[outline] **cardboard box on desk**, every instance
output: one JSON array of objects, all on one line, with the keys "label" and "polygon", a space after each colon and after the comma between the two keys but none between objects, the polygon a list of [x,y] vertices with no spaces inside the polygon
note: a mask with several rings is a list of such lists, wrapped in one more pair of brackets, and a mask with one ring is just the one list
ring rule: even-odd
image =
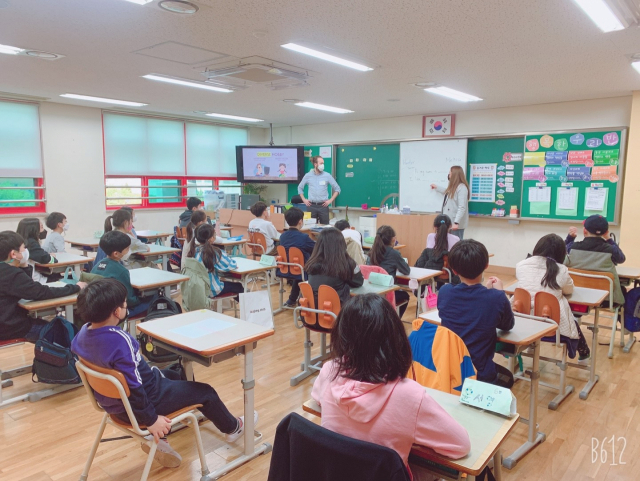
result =
[{"label": "cardboard box on desk", "polygon": [[468,405],[508,417],[514,416],[517,412],[517,401],[515,397],[509,389],[483,382],[471,379],[466,379],[463,385],[460,398],[460,402]]}]

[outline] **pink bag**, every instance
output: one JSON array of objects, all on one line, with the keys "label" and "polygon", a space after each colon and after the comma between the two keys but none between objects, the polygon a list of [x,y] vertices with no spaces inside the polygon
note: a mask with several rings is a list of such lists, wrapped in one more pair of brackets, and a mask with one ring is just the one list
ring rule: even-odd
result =
[{"label": "pink bag", "polygon": [[423,309],[424,311],[436,308],[437,306],[437,293],[432,292],[431,287],[432,286],[428,286],[427,288],[427,292],[423,299]]}]

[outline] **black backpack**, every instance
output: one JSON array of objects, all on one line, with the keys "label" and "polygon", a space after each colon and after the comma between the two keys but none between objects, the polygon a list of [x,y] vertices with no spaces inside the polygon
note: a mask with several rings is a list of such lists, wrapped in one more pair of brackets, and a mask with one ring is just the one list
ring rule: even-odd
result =
[{"label": "black backpack", "polygon": [[[168,297],[156,295],[152,300],[149,306],[146,317],[142,322],[144,322],[180,314],[182,313],[182,309],[180,305]],[[153,342],[146,334],[142,333],[137,338],[141,348],[142,352],[148,360],[154,363],[163,363],[174,362],[178,360],[179,356],[167,350],[153,344]]]},{"label": "black backpack", "polygon": [[79,384],[81,380],[75,367],[76,357],[70,349],[72,340],[78,332],[75,326],[62,317],[57,316],[43,328],[35,345],[32,372],[32,381],[53,384]]}]

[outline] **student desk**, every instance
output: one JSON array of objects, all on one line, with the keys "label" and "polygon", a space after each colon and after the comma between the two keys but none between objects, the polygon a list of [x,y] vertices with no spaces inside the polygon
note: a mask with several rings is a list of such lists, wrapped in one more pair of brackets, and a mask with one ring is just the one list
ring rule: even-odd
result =
[{"label": "student desk", "polygon": [[408,288],[409,280],[414,279],[418,282],[418,291],[416,311],[416,318],[422,311],[421,294],[423,286],[428,282],[430,282],[432,287],[433,292],[435,292],[435,278],[443,274],[443,271],[434,270],[414,267],[410,267],[411,271],[409,275],[405,275],[396,273],[396,283],[406,290],[413,291]]},{"label": "student desk", "polygon": [[[459,396],[425,387],[427,392],[444,410],[467,430],[471,444],[470,453],[461,459],[452,459],[439,454],[427,447],[413,444],[410,460],[421,458],[427,461],[426,467],[439,477],[443,476],[449,479],[461,479],[462,474],[477,476],[482,472],[492,458],[494,459],[494,474],[497,480],[501,481],[501,456],[500,447],[514,428],[519,418],[517,414],[511,418],[506,418],[462,404]],[[303,411],[321,417],[321,407],[315,400],[311,399],[303,404]]]},{"label": "student desk", "polygon": [[[557,325],[551,321],[547,323],[516,316],[514,328],[509,331],[497,330],[498,341],[516,346],[516,354],[527,347],[532,347],[534,351],[532,356],[533,364],[530,376],[531,380],[530,387],[528,431],[528,440],[508,457],[504,459],[503,465],[509,469],[513,468],[517,463],[521,459],[537,445],[543,442],[546,438],[546,434],[537,432],[537,419],[538,397],[540,346],[541,338],[554,334],[557,329]],[[440,325],[439,311],[435,310],[419,315],[419,317],[433,324]]]},{"label": "student desk", "polygon": [[132,253],[132,258],[150,261],[155,261],[161,259],[162,265],[162,269],[165,269],[168,263],[169,256],[175,252],[180,252],[180,249],[169,247],[162,245],[152,244],[146,245],[150,250],[146,252],[138,252]]},{"label": "student desk", "polygon": [[626,285],[630,285],[633,280],[634,287],[638,287],[640,283],[640,268],[629,267],[627,266],[618,265],[616,268],[620,281]]},{"label": "student desk", "polygon": [[69,243],[72,248],[80,249],[83,253],[83,256],[88,257],[88,252],[98,252],[100,238],[87,237],[85,238],[65,238],[65,242]]},{"label": "student desk", "polygon": [[136,232],[138,238],[144,238],[153,243],[160,245],[164,245],[167,239],[173,235],[173,233],[166,233],[150,230],[141,230]]},{"label": "student desk", "polygon": [[307,234],[312,240],[317,241],[318,235],[319,237],[320,232],[313,229],[324,229],[330,227],[334,227],[330,225],[324,225],[318,224],[316,225],[309,225],[303,226],[300,230],[300,232],[303,232]]},{"label": "student desk", "polygon": [[171,286],[172,288],[176,287],[183,282],[189,280],[188,276],[173,273],[156,268],[144,267],[146,268],[133,269],[129,271],[131,284],[133,288],[139,291],[143,296],[154,295],[165,288]]},{"label": "student desk", "polygon": [[64,252],[59,252],[50,255],[56,258],[58,262],[53,264],[40,264],[36,263],[35,265],[38,271],[48,274],[57,273],[64,273],[68,267],[73,267],[75,272],[79,277],[83,265],[87,263],[87,257],[71,254]]},{"label": "student desk", "polygon": [[233,470],[254,458],[272,450],[272,446],[266,442],[255,447],[254,434],[254,391],[255,381],[253,375],[253,351],[259,340],[274,335],[274,329],[264,327],[208,310],[200,310],[138,324],[138,329],[152,338],[156,344],[182,357],[187,379],[193,379],[193,371],[192,362],[196,362],[207,367],[244,353],[244,377],[241,382],[244,390],[244,420],[245,424],[244,441],[244,453],[233,461],[222,466],[212,473],[205,473],[200,480],[213,480]]},{"label": "student desk", "polygon": [[216,246],[224,248],[227,254],[232,254],[233,248],[237,246],[241,246],[247,243],[248,241],[247,239],[235,240],[228,239],[224,239],[219,242],[215,242]]},{"label": "student desk", "polygon": [[[363,250],[367,251],[371,249],[373,245],[374,244],[369,244],[365,242],[363,242],[362,247]],[[407,246],[404,244],[398,244],[393,248],[396,250],[401,250]]]},{"label": "student desk", "polygon": [[359,295],[368,294],[372,294],[385,295],[390,292],[400,289],[400,287],[396,285],[387,286],[383,286],[370,283],[368,279],[364,279],[364,284],[360,287],[354,288],[350,288],[350,295],[353,297]]},{"label": "student desk", "polygon": [[[595,309],[594,320],[592,329],[591,358],[588,366],[569,362],[567,364],[573,367],[589,371],[589,380],[579,395],[580,399],[586,400],[589,394],[600,378],[596,373],[597,349],[598,344],[597,339],[599,328],[599,306],[609,297],[609,292],[601,290],[577,287],[574,287],[573,293],[566,296],[570,303],[584,306]],[[504,289],[507,294],[513,294],[518,285],[517,281]]]},{"label": "student desk", "polygon": [[[257,274],[264,273],[267,278],[266,274],[270,271],[274,271],[274,277],[277,266],[267,266],[255,260],[238,257],[231,258],[236,261],[237,268],[227,273],[219,273],[226,280],[230,278],[224,274],[234,274],[240,276],[240,281],[242,284],[245,292],[248,292],[247,286],[250,276]],[[267,291],[269,298],[270,305],[273,307],[270,287],[267,283]],[[235,281],[235,277],[230,280]]]}]

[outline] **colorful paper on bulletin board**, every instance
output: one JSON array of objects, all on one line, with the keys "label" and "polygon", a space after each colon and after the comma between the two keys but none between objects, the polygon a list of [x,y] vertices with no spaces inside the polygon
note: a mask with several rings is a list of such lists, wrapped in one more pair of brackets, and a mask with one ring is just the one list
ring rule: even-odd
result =
[{"label": "colorful paper on bulletin board", "polygon": [[537,180],[544,181],[545,177],[544,175],[545,171],[545,167],[525,167],[523,170],[523,180]]},{"label": "colorful paper on bulletin board", "polygon": [[[585,196],[585,206],[583,214],[584,218],[588,217],[592,215],[602,215],[607,212],[608,208],[609,188],[599,188],[597,189],[590,187],[586,189]],[[598,195],[598,196],[602,195],[603,199],[599,201],[603,204],[603,209],[599,210],[587,210],[587,203],[590,200],[594,201],[592,193]],[[601,193],[604,191],[604,194]]]},{"label": "colorful paper on bulletin board", "polygon": [[566,166],[569,164],[568,157],[568,152],[561,152],[549,151],[545,153],[545,159],[546,165],[561,165]]},{"label": "colorful paper on bulletin board", "polygon": [[619,160],[619,149],[615,149],[611,150],[597,150],[593,152],[593,157],[595,165],[617,165]]},{"label": "colorful paper on bulletin board", "polygon": [[[487,202],[491,203],[495,202],[496,190],[496,180],[497,164],[470,164],[469,167],[470,171],[468,175],[470,176],[469,181],[471,192],[470,197],[470,201],[479,202]],[[503,165],[499,169],[504,170]]]},{"label": "colorful paper on bulletin board", "polygon": [[559,187],[557,190],[557,197],[555,215],[563,217],[574,217],[578,215],[578,189],[574,187]]},{"label": "colorful paper on bulletin board", "polygon": [[539,166],[543,167],[545,164],[545,152],[527,152],[524,156],[524,166]]},{"label": "colorful paper on bulletin board", "polygon": [[567,180],[566,173],[567,167],[560,165],[561,166],[551,165],[552,166],[547,165],[545,168],[544,173],[547,181],[558,180],[563,182]]},{"label": "colorful paper on bulletin board", "polygon": [[609,165],[607,166],[596,166],[592,168],[591,173],[591,180],[608,180],[611,182],[618,182],[617,170],[617,166],[613,165],[614,166]]},{"label": "colorful paper on bulletin board", "polygon": [[572,151],[568,152],[568,160],[570,164],[584,164],[587,162],[592,160],[592,152],[594,151],[588,150],[582,150],[580,151]]},{"label": "colorful paper on bulletin board", "polygon": [[589,182],[591,179],[591,167],[579,167],[571,166],[567,168],[566,175],[568,181],[580,181]]}]

